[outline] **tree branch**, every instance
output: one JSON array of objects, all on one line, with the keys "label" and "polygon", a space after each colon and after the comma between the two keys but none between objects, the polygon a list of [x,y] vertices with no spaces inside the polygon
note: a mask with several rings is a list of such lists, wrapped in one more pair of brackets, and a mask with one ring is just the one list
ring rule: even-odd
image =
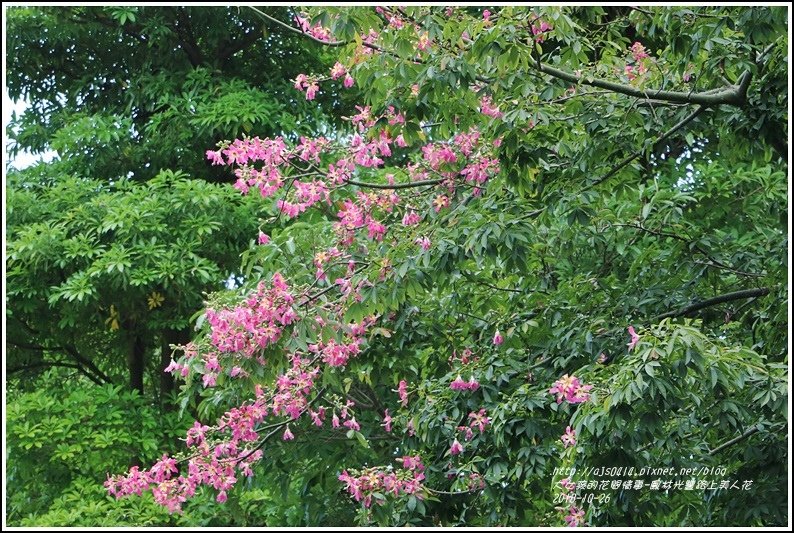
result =
[{"label": "tree branch", "polygon": [[[651,150],[656,150],[662,142],[666,140],[678,131],[694,120],[698,116],[705,111],[706,106],[701,106],[692,113],[687,116],[671,128],[655,141]],[[602,183],[614,175],[630,163],[642,155],[643,150],[638,150],[614,166],[605,174],[592,183],[583,188],[581,192],[588,190]]]},{"label": "tree branch", "polygon": [[174,24],[173,28],[175,32],[179,37],[179,41],[183,49],[187,55],[190,62],[193,67],[197,67],[204,64],[203,55],[197,44],[192,32],[189,20],[186,15],[183,7],[174,7],[173,10],[176,16],[177,20]]},{"label": "tree branch", "polygon": [[694,93],[673,91],[640,89],[632,86],[595,78],[590,78],[561,70],[541,62],[533,65],[542,73],[573,83],[587,85],[645,100],[652,99],[675,103],[696,104],[703,106],[711,106],[725,104],[741,106],[745,103],[747,90],[750,80],[750,71],[744,73],[737,84],[719,91]]},{"label": "tree branch", "polygon": [[446,181],[443,179],[434,179],[432,180],[425,180],[413,182],[394,184],[381,184],[361,182],[354,180],[347,180],[346,183],[364,188],[383,189],[393,190],[404,189],[436,185]]},{"label": "tree branch", "polygon": [[760,431],[756,425],[754,427],[746,431],[742,434],[724,443],[709,451],[707,455],[712,456],[729,447],[745,439]]},{"label": "tree branch", "polygon": [[93,372],[101,380],[108,384],[112,384],[113,380],[103,372],[91,361],[81,355],[74,346],[66,345],[62,349],[75,360]]},{"label": "tree branch", "polygon": [[659,315],[653,318],[654,321],[681,316],[709,307],[730,301],[763,296],[769,294],[770,288],[762,288],[743,290],[725,294],[684,307],[677,310],[667,312]]},{"label": "tree branch", "polygon": [[247,48],[257,42],[263,35],[261,29],[255,29],[248,33],[243,35],[243,36],[222,49],[218,53],[218,59],[222,62],[226,60],[238,52]]}]

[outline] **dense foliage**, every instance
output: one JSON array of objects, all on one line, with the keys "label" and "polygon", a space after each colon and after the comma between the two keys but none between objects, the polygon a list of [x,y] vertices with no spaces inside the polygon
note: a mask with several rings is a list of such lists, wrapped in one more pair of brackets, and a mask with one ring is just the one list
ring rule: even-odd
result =
[{"label": "dense foliage", "polygon": [[[201,183],[175,171],[107,176],[76,137],[57,126],[59,113],[32,115],[17,123],[17,143],[57,147],[64,160],[9,177],[9,325],[19,322],[18,351],[35,342],[41,355],[25,362],[62,367],[9,391],[9,480],[12,517],[25,523],[231,525],[552,525],[669,526],[781,525],[786,523],[787,336],[787,11],[780,7],[681,8],[677,7],[472,8],[411,6],[403,8],[240,9],[219,24],[243,18],[283,32],[271,45],[334,53],[325,66],[310,60],[267,81],[284,89],[267,97],[300,118],[306,106],[331,114],[309,133],[302,122],[233,119],[242,129],[223,129],[224,120],[201,109],[233,109],[228,71],[196,103],[170,106],[180,132],[136,143],[136,158],[202,175],[199,164],[164,158],[163,146],[189,159],[200,141],[214,181],[235,181],[233,187]],[[55,409],[53,377],[73,366],[97,384],[117,379],[103,354],[133,316],[141,324],[132,343],[151,343],[152,376],[164,371],[180,380],[179,412],[167,415],[184,442],[174,442],[171,431],[132,439],[150,424],[151,401],[86,381]],[[96,16],[148,40],[185,26],[161,20],[169,9],[141,8],[145,13],[110,7]],[[91,455],[91,471],[107,468],[106,494],[63,464],[99,437],[111,452]],[[104,366],[94,369],[54,343],[67,338],[92,350]],[[29,8],[16,16],[56,27],[65,10]],[[94,428],[58,421],[81,417],[105,394]],[[43,461],[59,465],[51,474],[56,490],[35,488]],[[342,100],[356,104],[342,123],[326,107]],[[163,331],[193,325],[192,339],[169,338]],[[99,90],[91,114],[114,109]],[[205,74],[194,61],[179,83]],[[87,512],[68,514],[73,501],[92,502]],[[118,426],[118,412],[130,412],[127,435]],[[233,74],[243,76],[257,66],[240,61]],[[202,123],[201,135],[186,135],[184,128]],[[55,89],[84,102],[79,89]],[[143,53],[135,61],[159,61],[157,54]],[[118,149],[128,141],[97,140]]]}]

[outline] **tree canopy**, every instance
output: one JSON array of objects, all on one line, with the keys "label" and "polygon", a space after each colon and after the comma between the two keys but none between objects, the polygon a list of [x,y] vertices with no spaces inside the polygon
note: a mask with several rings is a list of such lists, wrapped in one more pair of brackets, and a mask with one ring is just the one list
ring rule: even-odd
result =
[{"label": "tree canopy", "polygon": [[[53,329],[97,349],[116,339],[101,327],[146,317],[128,347],[158,339],[159,366],[179,382],[179,412],[168,414],[182,441],[164,434],[158,451],[136,450],[129,470],[109,453],[105,496],[81,477],[29,515],[26,523],[127,523],[123,510],[138,505],[141,523],[185,525],[759,526],[787,524],[788,282],[788,10],[784,7],[405,7],[325,8],[24,8],[14,14],[12,95],[36,95],[38,105],[14,124],[17,146],[57,148],[63,160],[9,176],[9,307],[26,343]],[[105,36],[85,58],[101,57],[83,80],[68,76],[25,90],[39,42],[68,43],[59,28]],[[17,443],[11,464],[50,430],[46,422],[20,420],[38,392],[19,392],[9,434]],[[283,68],[268,76],[243,45],[264,29],[279,33],[263,43]],[[164,70],[159,100],[145,95],[149,73],[178,46],[185,70]],[[149,416],[138,395],[118,398],[113,387],[81,384],[139,412],[129,423],[138,432]],[[78,365],[86,378],[103,385],[101,373],[48,343],[44,361]],[[143,85],[116,73],[119,54],[128,54]],[[62,503],[71,497],[91,498],[93,509],[76,517]],[[256,92],[270,113],[247,115],[247,91]],[[68,461],[71,448],[53,441],[50,461]],[[191,325],[189,338],[168,337],[161,332]],[[108,173],[127,145],[133,155]],[[41,62],[73,61],[69,51]],[[103,139],[103,128],[125,133]],[[98,338],[80,334],[91,323]],[[94,159],[88,137],[103,155]]]}]

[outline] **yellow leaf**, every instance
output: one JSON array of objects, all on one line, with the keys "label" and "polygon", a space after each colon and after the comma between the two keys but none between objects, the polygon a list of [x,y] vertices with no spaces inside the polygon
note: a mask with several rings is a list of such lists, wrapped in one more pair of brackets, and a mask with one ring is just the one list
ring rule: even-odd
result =
[{"label": "yellow leaf", "polygon": [[159,307],[163,304],[164,300],[164,296],[158,292],[154,291],[148,298],[148,306],[149,310]]}]

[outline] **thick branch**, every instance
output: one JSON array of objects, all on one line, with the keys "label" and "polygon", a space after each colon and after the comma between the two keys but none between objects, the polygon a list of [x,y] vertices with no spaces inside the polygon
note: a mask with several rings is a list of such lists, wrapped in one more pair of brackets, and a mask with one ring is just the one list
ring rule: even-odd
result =
[{"label": "thick branch", "polygon": [[73,368],[79,370],[83,370],[78,364],[53,361],[41,361],[13,367],[7,369],[8,374],[19,372],[36,369],[37,368],[58,367]]},{"label": "thick branch", "polygon": [[218,56],[219,60],[222,62],[226,60],[238,52],[251,46],[264,36],[261,30],[255,29],[244,35],[219,51]]},{"label": "thick branch", "polygon": [[62,349],[76,361],[90,370],[101,380],[108,384],[112,384],[113,380],[103,372],[91,361],[80,354],[74,346],[66,345]]},{"label": "thick branch", "polygon": [[361,182],[353,180],[347,180],[346,183],[364,188],[383,189],[394,190],[436,185],[442,183],[445,179],[434,179],[432,180],[425,180],[413,182],[394,184],[381,184]]},{"label": "thick branch", "polygon": [[712,456],[725,449],[745,439],[760,431],[756,425],[742,434],[724,443],[709,451],[708,455]]},{"label": "thick branch", "polygon": [[658,90],[639,89],[635,87],[605,80],[581,76],[555,68],[545,63],[539,63],[535,65],[537,69],[546,74],[573,83],[587,85],[630,96],[643,99],[652,99],[675,103],[696,104],[703,106],[711,106],[725,104],[741,106],[745,103],[747,90],[750,80],[750,72],[745,72],[740,79],[738,84],[715,92],[702,92],[698,93]]},{"label": "thick branch", "polygon": [[180,44],[187,55],[190,62],[193,67],[201,66],[204,62],[202,53],[197,44],[192,32],[189,19],[186,14],[183,7],[173,7],[177,20],[173,27],[174,30],[179,39]]},{"label": "thick branch", "polygon": [[655,317],[653,321],[674,317],[682,316],[706,308],[730,301],[742,299],[758,297],[766,295],[770,292],[770,288],[759,288],[755,289],[748,289],[722,295],[675,310],[664,313]]},{"label": "thick branch", "polygon": [[[38,345],[19,343],[7,338],[7,344],[11,345],[17,348],[28,350],[44,352],[62,352],[68,355],[78,363],[76,365],[48,363],[36,363],[35,366],[72,366],[80,371],[92,381],[99,385],[112,382],[108,376],[103,373],[90,361],[80,355],[75,348],[70,346],[64,347],[50,347]],[[92,370],[92,374],[87,370]]]},{"label": "thick branch", "polygon": [[75,369],[97,385],[102,386],[103,382],[98,378],[90,373],[82,366],[78,364],[54,361],[41,361],[13,367],[7,369],[8,374],[33,370],[37,368],[43,368],[56,367],[71,368]]},{"label": "thick branch", "polygon": [[[342,46],[349,43],[346,41],[325,41],[318,39],[311,35],[278,19],[273,17],[254,7],[249,6],[249,8],[264,18],[278,25],[287,30],[301,35],[317,43],[327,46]],[[367,43],[361,43],[373,49],[374,45],[367,45]]]}]

